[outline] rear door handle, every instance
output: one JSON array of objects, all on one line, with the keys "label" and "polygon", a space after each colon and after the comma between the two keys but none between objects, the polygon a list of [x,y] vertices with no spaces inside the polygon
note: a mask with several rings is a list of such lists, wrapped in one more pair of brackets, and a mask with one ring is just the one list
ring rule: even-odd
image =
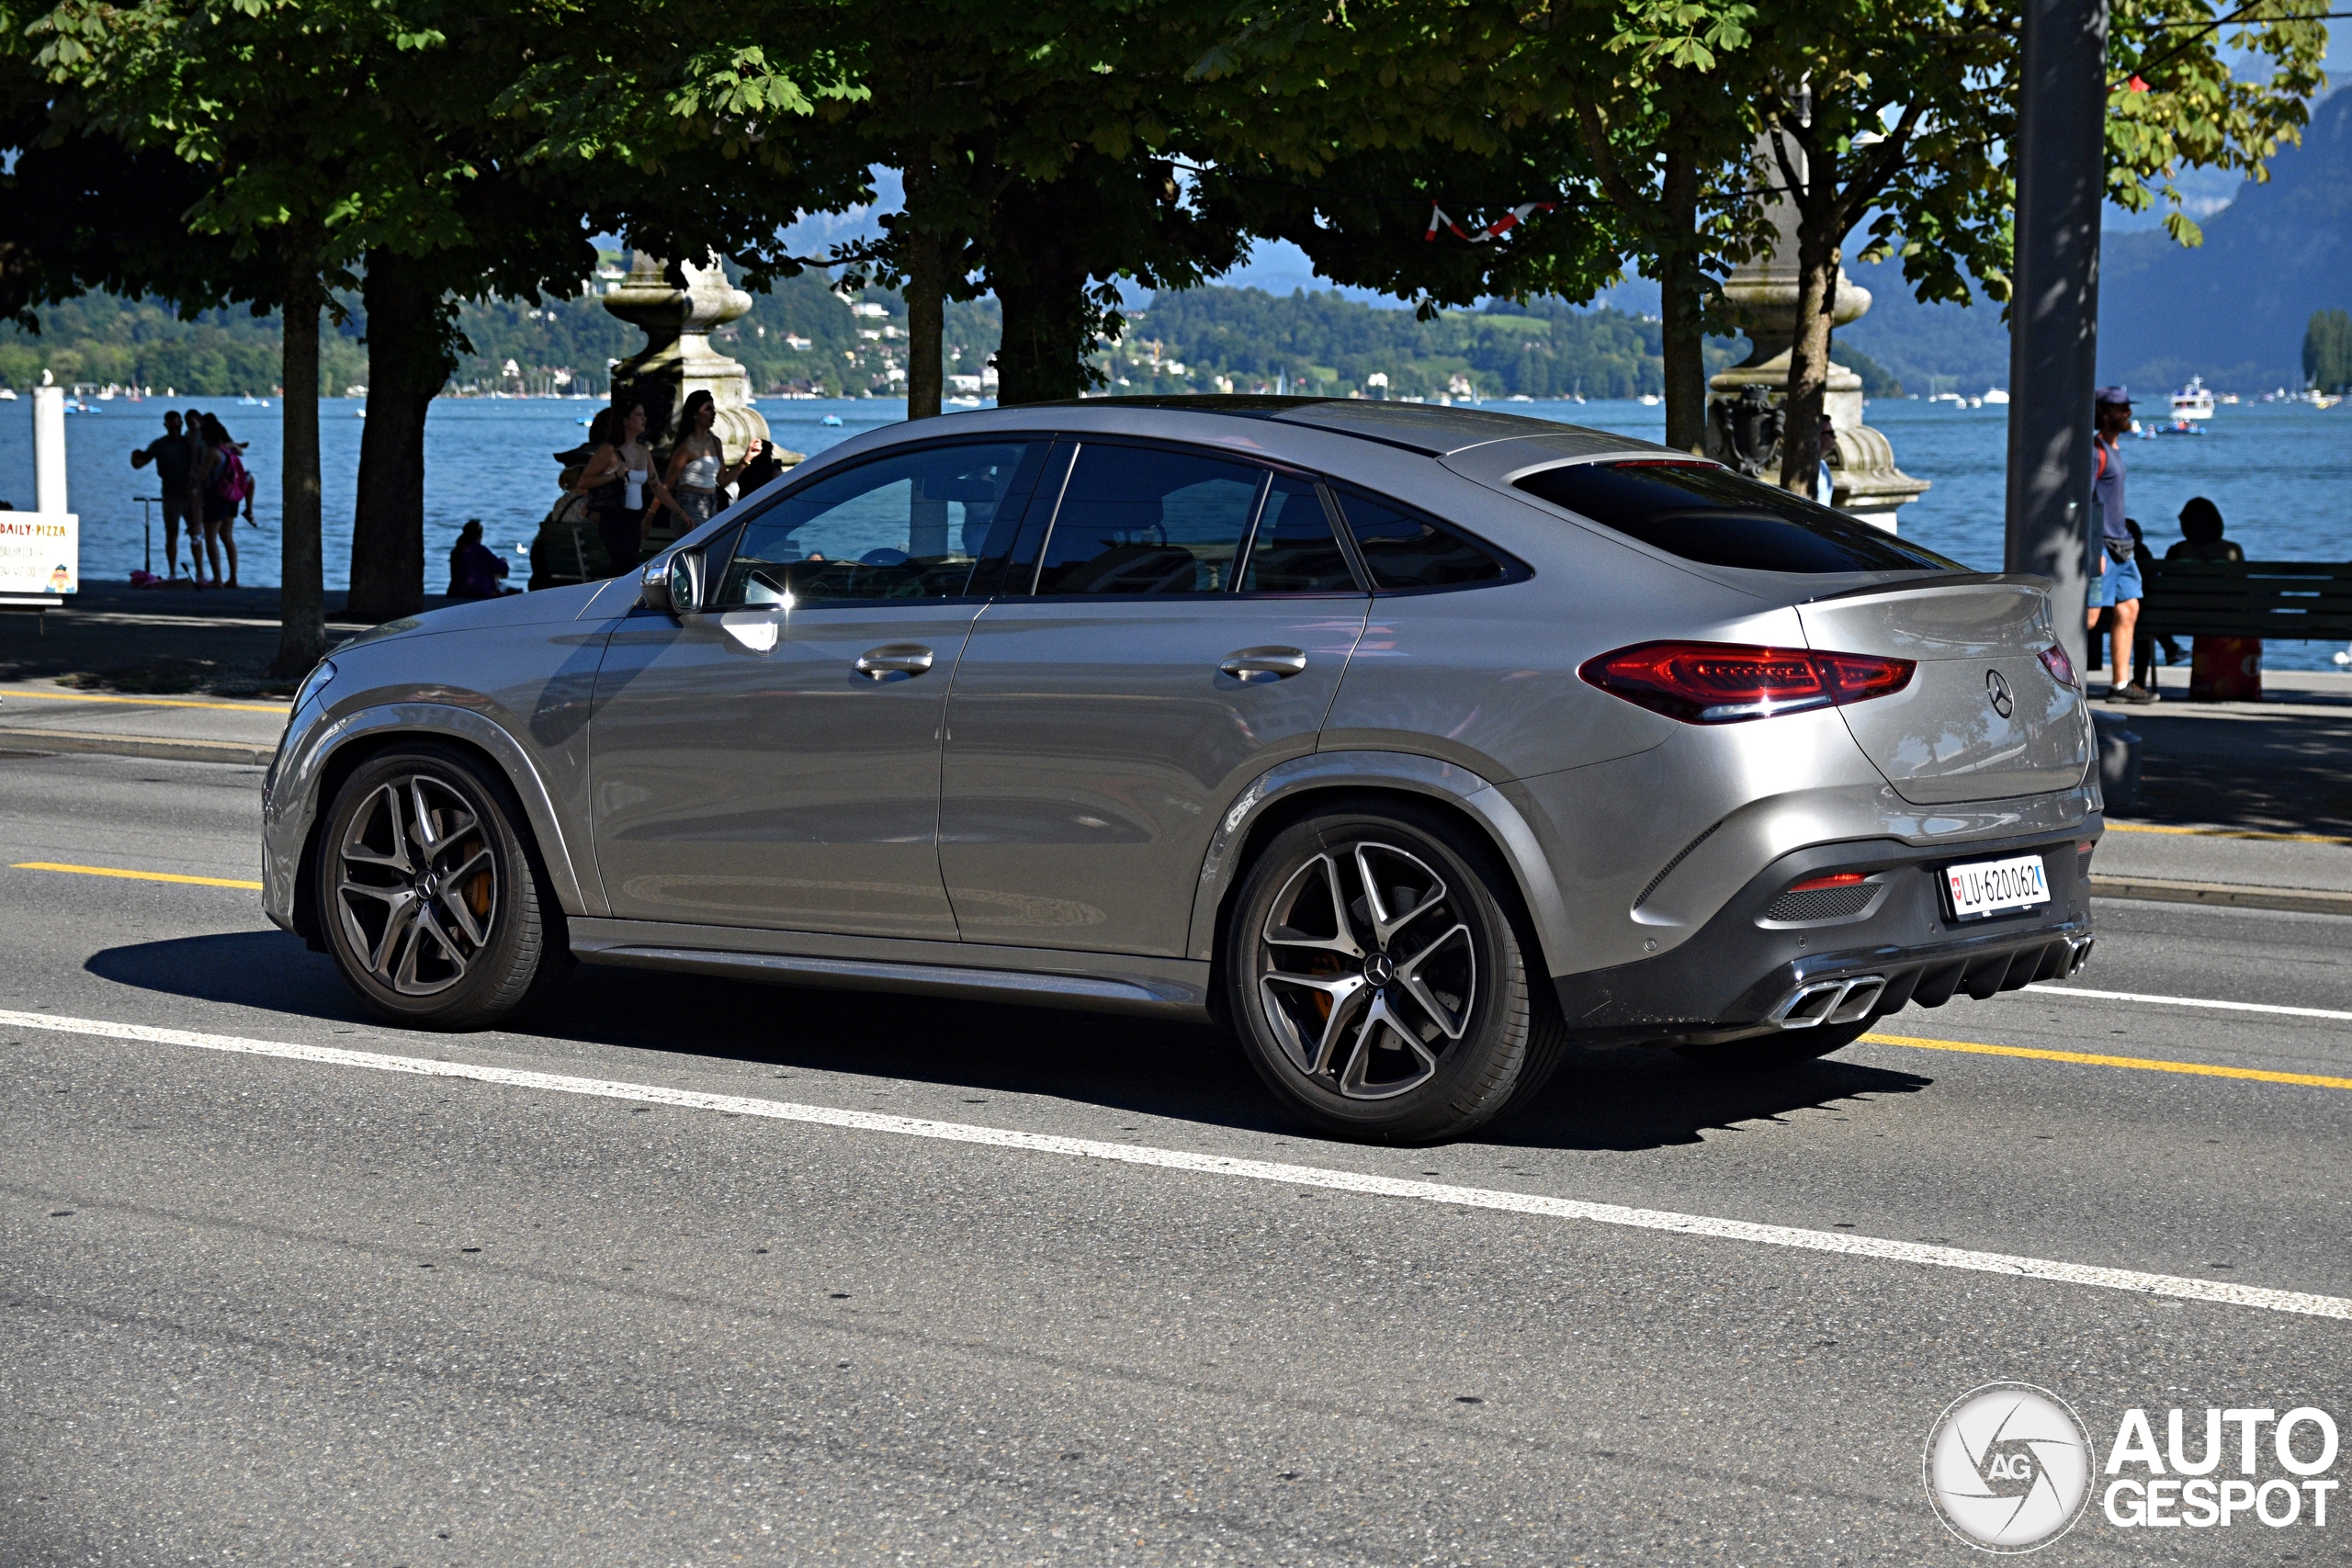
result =
[{"label": "rear door handle", "polygon": [[908,643],[885,645],[869,650],[858,658],[854,667],[858,672],[877,682],[905,680],[927,672],[934,663],[933,650],[920,645]]},{"label": "rear door handle", "polygon": [[1285,647],[1261,647],[1240,650],[1227,657],[1218,666],[1219,671],[1245,683],[1273,682],[1301,673],[1306,669],[1306,657],[1303,650]]}]

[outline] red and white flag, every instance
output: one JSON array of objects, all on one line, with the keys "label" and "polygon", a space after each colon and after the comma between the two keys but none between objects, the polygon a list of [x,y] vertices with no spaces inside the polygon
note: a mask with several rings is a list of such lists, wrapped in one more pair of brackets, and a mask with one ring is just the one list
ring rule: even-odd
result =
[{"label": "red and white flag", "polygon": [[1534,212],[1554,210],[1557,204],[1549,200],[1521,204],[1474,234],[1464,230],[1433,203],[1432,213],[1424,237],[1425,241],[1434,241],[1441,228],[1451,231],[1455,236],[1472,243],[1489,243],[1523,223]]}]

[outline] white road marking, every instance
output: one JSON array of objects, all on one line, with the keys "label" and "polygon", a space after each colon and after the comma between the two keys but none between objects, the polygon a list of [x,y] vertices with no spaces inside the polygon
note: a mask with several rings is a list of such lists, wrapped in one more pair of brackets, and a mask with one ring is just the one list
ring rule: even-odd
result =
[{"label": "white road marking", "polygon": [[632,1083],[42,1014],[0,1010],[0,1027],[28,1029],[483,1083],[919,1138],[1001,1149],[1501,1212],[2122,1291],[2352,1322],[2352,1299],[1851,1235],[1303,1166]]},{"label": "white road marking", "polygon": [[2352,1011],[2120,992],[2042,983],[2026,986],[2025,990],[2044,994],[2171,1006],[2241,1011],[2352,1021]]}]

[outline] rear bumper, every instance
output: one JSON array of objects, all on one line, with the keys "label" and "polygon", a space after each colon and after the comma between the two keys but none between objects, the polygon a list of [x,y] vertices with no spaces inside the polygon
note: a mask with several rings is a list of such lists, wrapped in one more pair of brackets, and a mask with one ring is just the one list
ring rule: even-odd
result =
[{"label": "rear bumper", "polygon": [[[2066,833],[1924,849],[1890,840],[1812,846],[1774,861],[1693,936],[1659,957],[1555,979],[1566,1020],[1581,1037],[1597,1042],[1708,1043],[1881,1015],[1911,1004],[1935,1008],[1959,995],[1980,998],[2071,973],[2088,953],[2091,937],[2087,842],[2095,842],[2104,824],[2096,816]],[[1955,922],[1947,907],[1942,873],[1951,864],[2041,852],[2052,896],[2045,906],[2022,913]],[[1848,872],[1862,874],[1878,892],[1858,913],[1822,919],[1773,919],[1773,908],[1792,883]]]}]

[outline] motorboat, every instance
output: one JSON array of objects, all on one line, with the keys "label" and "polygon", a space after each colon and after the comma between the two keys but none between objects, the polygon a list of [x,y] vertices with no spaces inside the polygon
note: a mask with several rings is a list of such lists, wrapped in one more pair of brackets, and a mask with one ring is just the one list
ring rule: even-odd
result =
[{"label": "motorboat", "polygon": [[1989,388],[1982,396],[1982,404],[1989,406],[2007,406],[2011,400],[2009,393],[2005,389],[1997,388]]},{"label": "motorboat", "polygon": [[2200,378],[2192,377],[2185,387],[2173,394],[2170,400],[2170,413],[2176,422],[2210,419],[2213,416],[2215,405],[2213,395],[2204,385]]}]

